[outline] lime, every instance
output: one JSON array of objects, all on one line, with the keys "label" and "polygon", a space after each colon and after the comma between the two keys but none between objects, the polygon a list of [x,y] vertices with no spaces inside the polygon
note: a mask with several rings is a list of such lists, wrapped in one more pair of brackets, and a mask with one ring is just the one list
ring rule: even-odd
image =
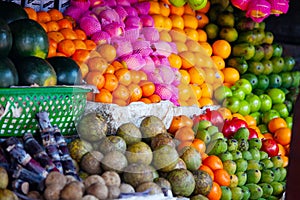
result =
[{"label": "lime", "polygon": [[217,25],[214,23],[210,23],[208,24],[204,27],[205,31],[207,34],[207,38],[211,40],[215,39],[218,35],[219,33],[219,29],[218,25]]}]

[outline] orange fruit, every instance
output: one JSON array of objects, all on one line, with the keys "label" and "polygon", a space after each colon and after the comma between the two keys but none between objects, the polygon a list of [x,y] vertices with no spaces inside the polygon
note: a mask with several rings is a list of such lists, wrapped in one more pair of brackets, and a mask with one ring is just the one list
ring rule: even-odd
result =
[{"label": "orange fruit", "polygon": [[47,31],[49,32],[54,31],[59,31],[60,28],[57,22],[55,21],[50,21],[45,23],[47,27]]},{"label": "orange fruit", "polygon": [[182,127],[181,127],[176,131],[174,135],[175,139],[178,139],[180,141],[190,141],[192,142],[195,138],[195,134],[192,128],[188,126],[184,126]]},{"label": "orange fruit", "polygon": [[142,71],[138,71],[140,79],[140,81],[147,80],[148,80],[147,74],[146,73]]},{"label": "orange fruit", "polygon": [[182,16],[184,23],[184,27],[186,28],[197,29],[198,25],[198,19],[193,15],[189,14],[186,14],[182,15]]},{"label": "orange fruit", "polygon": [[58,10],[58,9],[53,8],[47,11],[50,16],[52,21],[57,21],[61,19],[63,19],[63,13]]},{"label": "orange fruit", "polygon": [[76,49],[75,45],[72,40],[68,39],[65,39],[59,42],[58,43],[57,49],[59,53],[60,52],[64,54],[68,57],[70,57],[75,53]]},{"label": "orange fruit", "polygon": [[88,50],[95,50],[97,46],[97,44],[92,40],[89,39],[85,40],[86,45]]},{"label": "orange fruit", "polygon": [[53,32],[48,32],[47,34],[48,38],[50,38],[57,42],[58,43],[63,40],[65,39],[62,33],[58,31],[51,31]]},{"label": "orange fruit", "polygon": [[228,67],[224,67],[226,68],[222,69],[222,71],[224,75],[224,82],[226,83],[233,84],[238,80],[240,79],[240,75],[238,71],[239,70],[234,69],[236,68]]},{"label": "orange fruit", "polygon": [[281,157],[283,161],[283,167],[287,167],[289,162],[289,157],[287,156],[281,156]]},{"label": "orange fruit", "polygon": [[37,13],[33,8],[29,7],[25,7],[22,9],[24,9],[28,16],[28,18],[33,20],[37,21]]},{"label": "orange fruit", "polygon": [[189,39],[194,41],[198,41],[198,36],[199,38],[198,33],[196,29],[188,28],[184,28],[184,31],[186,35],[188,38]]},{"label": "orange fruit", "polygon": [[214,181],[211,189],[208,195],[206,196],[210,199],[208,200],[220,200],[222,195],[222,190],[219,184],[215,182]]},{"label": "orange fruit", "polygon": [[51,16],[45,11],[38,11],[37,14],[37,21],[39,22],[46,23],[50,21],[51,21]]},{"label": "orange fruit", "polygon": [[87,64],[89,68],[90,71],[97,71],[103,74],[105,71],[108,65],[106,61],[106,60],[101,57],[92,57],[94,58],[89,58],[87,62]]},{"label": "orange fruit", "polygon": [[206,6],[198,10],[196,10],[197,14],[198,12],[203,13],[207,13],[209,10],[211,5],[210,1],[207,1],[206,5],[204,5]]},{"label": "orange fruit", "polygon": [[193,120],[187,116],[185,115],[180,115],[176,116],[173,116],[171,123],[168,129],[168,132],[172,134],[173,134],[180,128],[184,126],[192,127],[193,125]]},{"label": "orange fruit", "polygon": [[119,99],[123,99],[121,100],[127,101],[129,97],[130,94],[128,88],[126,86],[119,84],[116,89],[112,92],[113,97]]},{"label": "orange fruit", "polygon": [[48,31],[46,23],[40,22],[38,22],[42,27],[45,31],[47,34]]},{"label": "orange fruit", "polygon": [[78,65],[79,65],[82,76],[83,79],[84,77],[84,80],[86,76],[89,71],[88,67],[86,63],[78,63]]},{"label": "orange fruit", "polygon": [[171,53],[168,57],[169,62],[171,67],[178,69],[180,69],[182,65],[182,61],[179,55],[174,53]]},{"label": "orange fruit", "polygon": [[124,68],[124,65],[120,62],[116,60],[114,60],[111,64],[114,68],[116,72],[118,69]]},{"label": "orange fruit", "polygon": [[213,62],[217,68],[217,69],[221,70],[221,69],[225,68],[225,62],[223,58],[219,56],[218,56],[215,55],[211,56],[211,58]]},{"label": "orange fruit", "polygon": [[73,26],[71,21],[65,18],[62,19],[58,20],[57,21],[58,25],[59,24],[60,29],[69,28],[69,29],[73,29]]},{"label": "orange fruit", "polygon": [[272,133],[276,133],[274,132],[280,128],[285,128],[287,127],[287,123],[286,123],[285,119],[284,119],[280,117],[278,117],[271,119],[268,123],[268,130]]},{"label": "orange fruit", "polygon": [[212,99],[207,97],[201,97],[198,101],[200,105],[200,107],[209,106],[215,105],[214,104],[214,103]]},{"label": "orange fruit", "polygon": [[103,75],[105,79],[105,83],[103,87],[104,88],[111,92],[115,90],[117,87],[119,82],[118,81],[117,77],[113,74],[103,74]]},{"label": "orange fruit", "polygon": [[180,69],[179,72],[181,75],[181,82],[185,84],[189,84],[191,79],[191,78],[188,71],[184,69]]},{"label": "orange fruit", "polygon": [[183,83],[179,84],[178,89],[179,100],[182,101],[187,101],[193,94],[193,92],[191,88],[188,84],[181,84]]},{"label": "orange fruit", "polygon": [[150,99],[146,97],[142,97],[139,101],[144,103],[147,104],[151,104],[152,103]]},{"label": "orange fruit", "polygon": [[278,156],[279,155],[285,156],[286,155],[286,151],[283,145],[282,145],[278,143],[277,144],[279,148]]},{"label": "orange fruit", "polygon": [[186,42],[182,42],[176,41],[174,42],[176,45],[178,53],[179,52],[188,51],[188,48],[186,44],[184,43]]},{"label": "orange fruit", "polygon": [[88,73],[85,78],[85,81],[89,84],[94,85],[99,89],[100,89],[104,86],[105,82],[105,79],[103,75],[102,74],[102,73],[96,71],[94,72],[88,72]]},{"label": "orange fruit", "polygon": [[286,127],[285,127],[277,129],[274,133],[274,137],[273,135],[275,141],[284,146],[290,144],[292,132],[290,128]]},{"label": "orange fruit", "polygon": [[192,142],[191,146],[195,148],[199,153],[205,153],[206,147],[206,145],[204,141],[200,139],[195,138]]},{"label": "orange fruit", "polygon": [[143,92],[141,88],[138,84],[131,83],[128,87],[129,93],[129,100],[130,102],[134,102],[140,100],[142,97]]},{"label": "orange fruit", "polygon": [[106,67],[105,73],[114,74],[115,70],[113,66],[110,64],[108,64],[107,69]]},{"label": "orange fruit", "polygon": [[129,70],[125,68],[122,68],[117,70],[116,69],[115,74],[118,79],[120,84],[122,84],[126,86],[130,85],[131,81],[132,81],[131,76],[131,74]]},{"label": "orange fruit", "polygon": [[172,22],[172,21],[169,17],[165,17],[164,15],[163,20],[164,18],[164,24],[163,29],[166,30],[171,30],[173,25]]},{"label": "orange fruit", "polygon": [[223,169],[223,165],[222,161],[218,156],[214,155],[209,155],[203,162],[204,165],[206,165],[214,171],[218,169]]},{"label": "orange fruit", "polygon": [[232,115],[233,119],[235,117],[244,121],[246,121],[244,117],[244,116],[239,113],[233,113]]},{"label": "orange fruit", "polygon": [[158,29],[160,29],[164,28],[165,24],[164,25],[165,21],[165,17],[159,14],[153,14],[151,15],[154,22],[154,26]]},{"label": "orange fruit", "polygon": [[224,107],[221,107],[217,109],[221,114],[222,115],[224,119],[228,119],[228,120],[232,119],[232,114],[230,110],[228,108]]},{"label": "orange fruit", "polygon": [[208,56],[211,56],[213,52],[212,47],[208,42],[201,42],[199,43],[204,50]]},{"label": "orange fruit", "polygon": [[73,55],[72,54],[72,59],[75,59],[73,60],[80,62],[78,63],[82,63],[88,60],[89,58],[89,52],[90,54],[89,50],[83,49],[76,49]]},{"label": "orange fruit", "polygon": [[126,106],[128,104],[125,100],[121,99],[118,99],[113,97],[113,99],[112,103],[117,104],[119,106]]},{"label": "orange fruit", "polygon": [[[169,32],[169,33],[171,37],[173,42],[180,42],[185,43],[185,42],[187,38],[185,33],[183,29],[177,28],[176,27],[172,28]],[[180,50],[178,50],[179,51],[180,53]],[[178,49],[178,45],[177,48]]]},{"label": "orange fruit", "polygon": [[257,124],[256,120],[253,116],[249,115],[245,115],[244,118],[248,125],[249,126],[256,126]]},{"label": "orange fruit", "polygon": [[204,83],[200,85],[202,92],[202,97],[212,98],[213,94],[213,89],[212,85],[207,83]]},{"label": "orange fruit", "polygon": [[62,33],[65,38],[65,39],[69,39],[72,40],[77,39],[77,35],[75,31],[73,31],[73,29],[68,28],[65,28],[58,30]]},{"label": "orange fruit", "polygon": [[149,8],[148,14],[152,15],[153,14],[160,14],[160,5],[158,1],[149,1],[150,5],[150,10]]},{"label": "orange fruit", "polygon": [[206,165],[202,164],[199,168],[199,170],[200,170],[207,172],[211,177],[213,181],[214,179],[214,174],[210,167],[209,167]]},{"label": "orange fruit", "polygon": [[170,6],[170,14],[175,14],[181,16],[184,14],[184,7],[183,6],[179,7],[178,7],[171,5]]},{"label": "orange fruit", "polygon": [[215,55],[222,57],[224,59],[228,58],[230,56],[231,52],[231,46],[229,42],[225,40],[217,40],[215,41],[214,41],[212,45],[213,53]]},{"label": "orange fruit", "polygon": [[211,84],[211,85],[215,83],[216,83],[217,76],[216,72],[217,73],[216,69],[208,68],[203,68],[205,73],[205,81],[207,84]]},{"label": "orange fruit", "polygon": [[105,58],[108,62],[112,62],[116,57],[117,53],[116,54],[116,49],[113,45],[109,44],[102,44],[97,47],[97,50],[103,58]]},{"label": "orange fruit", "polygon": [[100,89],[99,93],[96,93],[95,96],[95,100],[96,102],[107,103],[112,103],[113,99],[113,97],[111,93],[109,93],[111,92],[103,88],[101,89]]},{"label": "orange fruit", "polygon": [[76,34],[78,39],[82,40],[86,40],[87,38],[87,37],[84,31],[80,29],[75,29],[74,31]]},{"label": "orange fruit", "polygon": [[190,84],[190,86],[193,92],[194,96],[193,96],[197,101],[198,103],[198,101],[201,97],[202,95],[202,91],[199,85],[197,84]]},{"label": "orange fruit", "polygon": [[[194,52],[195,57],[197,58],[195,53],[199,53],[199,52],[203,51],[203,48],[202,48],[197,40],[195,40],[188,38],[190,39],[187,39],[185,43],[188,48],[188,51]],[[198,61],[196,58],[196,63],[197,65],[197,61]]]},{"label": "orange fruit", "polygon": [[184,14],[194,15],[193,16],[197,13],[194,12],[196,11],[192,9],[188,3],[187,3],[183,6],[184,8]]},{"label": "orange fruit", "polygon": [[196,17],[198,21],[198,27],[196,28],[203,28],[209,23],[209,19],[206,14],[199,12],[196,14]]},{"label": "orange fruit", "polygon": [[207,42],[207,34],[204,30],[200,29],[197,29],[198,35],[198,41],[201,42]]},{"label": "orange fruit", "polygon": [[169,30],[162,30],[159,32],[160,38],[160,40],[168,42],[172,42],[172,39],[169,33]]},{"label": "orange fruit", "polygon": [[154,83],[150,81],[144,80],[145,81],[141,81],[139,84],[139,85],[142,90],[142,97],[148,97],[152,95],[152,93],[153,95],[155,91],[155,87]]},{"label": "orange fruit", "polygon": [[159,2],[160,12],[161,15],[167,17],[170,15],[170,9],[169,4],[168,4],[164,2]]},{"label": "orange fruit", "polygon": [[79,49],[86,49],[86,45],[85,42],[79,39],[75,39],[73,40],[72,40],[75,45],[76,50]]},{"label": "orange fruit", "polygon": [[212,172],[214,172],[214,181],[220,185],[221,186],[229,186],[230,184],[230,174],[224,169],[218,169]]},{"label": "orange fruit", "polygon": [[196,59],[194,53],[189,51],[182,51],[184,52],[180,52],[177,54],[181,57],[182,63],[182,67],[180,68],[187,69],[193,67],[195,65]]},{"label": "orange fruit", "polygon": [[263,135],[265,139],[274,139],[273,136],[273,134],[269,133],[264,133]]},{"label": "orange fruit", "polygon": [[155,94],[152,95],[148,97],[151,101],[153,103],[159,103],[161,101],[161,97],[159,95]]},{"label": "orange fruit", "polygon": [[139,71],[134,70],[130,70],[131,75],[132,83],[136,83],[137,84],[141,81],[141,77]]},{"label": "orange fruit", "polygon": [[179,15],[175,14],[171,14],[169,17],[172,21],[172,27],[175,28],[183,29],[184,27],[184,22],[183,18]]}]

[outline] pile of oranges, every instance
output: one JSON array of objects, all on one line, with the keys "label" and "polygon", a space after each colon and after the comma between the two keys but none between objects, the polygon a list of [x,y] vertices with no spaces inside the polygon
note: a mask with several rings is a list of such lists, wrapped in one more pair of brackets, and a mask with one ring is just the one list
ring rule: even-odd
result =
[{"label": "pile of oranges", "polygon": [[36,11],[32,8],[28,7],[23,8],[27,13],[30,19],[37,21],[44,29],[47,33],[49,40],[49,48],[48,57],[59,56],[64,56],[71,57],[75,54],[77,50],[84,50],[89,51],[95,49],[96,45],[94,41],[88,39],[84,31],[74,27],[76,26],[74,21],[72,18],[64,16],[63,13],[56,9],[51,9],[48,11]]},{"label": "pile of oranges", "polygon": [[179,86],[179,102],[181,106],[185,106],[196,105],[201,107],[215,104],[213,97],[213,90],[223,84],[225,84],[229,86],[239,79],[239,73],[234,69],[225,68],[225,63],[224,59],[228,58],[231,53],[231,45],[225,40],[220,40],[214,41],[212,45],[208,41],[207,35],[203,28],[209,23],[209,17],[206,15],[210,7],[210,1],[203,9],[195,11],[187,4],[181,7],[175,7],[166,0],[161,2],[155,1],[150,1],[150,9],[149,13],[153,18],[155,27],[159,30],[161,40],[175,43],[178,51],[178,54],[172,54],[168,57],[171,67],[178,69],[181,75],[181,82]]}]

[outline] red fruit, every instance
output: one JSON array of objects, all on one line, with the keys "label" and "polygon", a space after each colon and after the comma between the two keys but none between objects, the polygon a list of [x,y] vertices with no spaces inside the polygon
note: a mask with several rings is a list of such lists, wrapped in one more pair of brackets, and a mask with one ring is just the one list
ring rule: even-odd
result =
[{"label": "red fruit", "polygon": [[261,150],[266,152],[267,154],[268,152],[269,157],[277,156],[279,151],[279,149],[278,145],[276,141],[272,139],[263,139],[262,141],[262,145]]}]

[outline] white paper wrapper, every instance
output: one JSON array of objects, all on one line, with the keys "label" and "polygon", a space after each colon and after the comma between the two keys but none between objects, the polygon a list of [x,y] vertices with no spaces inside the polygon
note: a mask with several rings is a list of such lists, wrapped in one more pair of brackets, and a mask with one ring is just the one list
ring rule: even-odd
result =
[{"label": "white paper wrapper", "polygon": [[[181,107],[177,107],[173,105],[170,101],[161,101],[160,103],[152,104],[145,104],[141,102],[133,102],[127,106],[119,106],[115,104],[105,104],[93,102],[88,101],[85,110],[85,114],[92,112],[96,112],[102,114],[108,121],[110,129],[109,134],[114,134],[117,129],[120,125],[124,123],[131,122],[138,126],[139,126],[141,122],[145,117],[153,115],[159,117],[164,123],[168,129],[172,120],[173,116],[177,116],[182,114],[191,117],[204,113],[207,107],[201,108],[195,106]],[[214,110],[218,108],[218,106],[210,106],[209,109]]]}]

